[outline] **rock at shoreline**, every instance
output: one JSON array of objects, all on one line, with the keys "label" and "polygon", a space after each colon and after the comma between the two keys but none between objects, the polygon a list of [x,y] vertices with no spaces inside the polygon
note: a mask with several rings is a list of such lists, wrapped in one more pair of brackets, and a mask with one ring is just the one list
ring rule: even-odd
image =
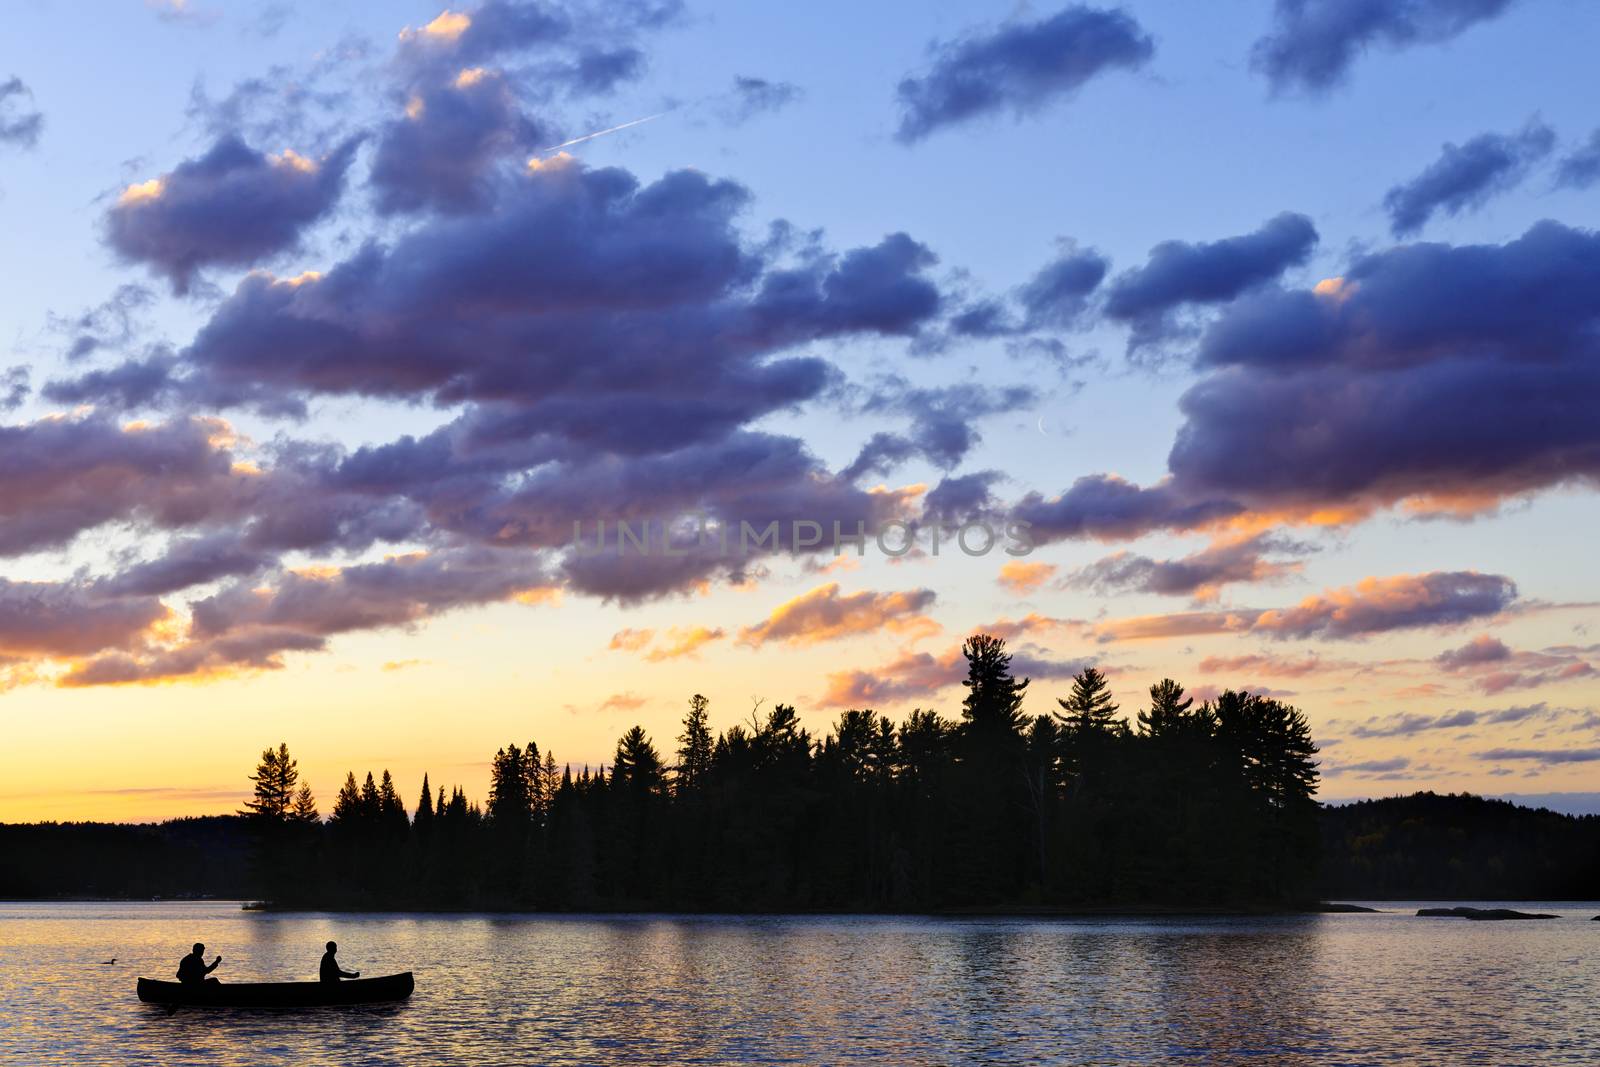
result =
[{"label": "rock at shoreline", "polygon": [[1420,917],[1450,917],[1484,921],[1540,919],[1554,919],[1558,916],[1544,914],[1526,913],[1504,908],[1482,909],[1470,907],[1453,907],[1449,908],[1420,908],[1416,914]]},{"label": "rock at shoreline", "polygon": [[1377,913],[1379,909],[1346,903],[1328,902],[1320,902],[1314,910],[1324,913]]}]

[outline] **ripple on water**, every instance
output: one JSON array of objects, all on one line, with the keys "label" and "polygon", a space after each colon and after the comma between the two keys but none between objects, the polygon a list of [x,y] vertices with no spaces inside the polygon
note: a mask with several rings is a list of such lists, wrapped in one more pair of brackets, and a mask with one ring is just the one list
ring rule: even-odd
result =
[{"label": "ripple on water", "polygon": [[[1600,924],[1586,924],[1596,905],[1537,904],[1564,917],[1556,922],[1497,924],[1415,918],[1416,902],[1383,914],[1148,922],[864,917],[732,918],[270,914],[241,912],[235,903],[0,905],[0,1064],[130,1063],[171,1065],[364,1064],[994,1063],[1402,1064],[1593,1064],[1600,1061],[1593,997],[1600,984]],[[134,977],[167,975],[196,938],[226,958],[218,976],[231,981],[310,978],[325,940],[339,940],[344,964],[370,974],[417,971],[417,995],[404,1005],[277,1013],[161,1011],[136,1002]]]}]

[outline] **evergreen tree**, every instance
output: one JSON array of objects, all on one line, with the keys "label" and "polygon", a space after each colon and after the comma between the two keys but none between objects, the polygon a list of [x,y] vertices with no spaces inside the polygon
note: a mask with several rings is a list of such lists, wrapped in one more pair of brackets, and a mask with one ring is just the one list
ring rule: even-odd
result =
[{"label": "evergreen tree", "polygon": [[713,739],[709,726],[708,699],[696,693],[691,699],[690,709],[684,720],[684,731],[678,738],[676,785],[679,793],[689,793],[702,785],[709,770],[713,753]]},{"label": "evergreen tree", "polygon": [[1141,734],[1153,737],[1160,737],[1183,733],[1192,721],[1191,709],[1195,699],[1185,696],[1183,687],[1168,677],[1152,685],[1150,689],[1150,709],[1139,712],[1137,717]]},{"label": "evergreen tree", "polygon": [[280,743],[277,749],[264,750],[255,773],[249,777],[254,784],[253,799],[246,802],[244,814],[264,823],[285,823],[293,819],[298,777],[297,762],[291,757],[286,743]]},{"label": "evergreen tree", "polygon": [[1086,667],[1074,677],[1072,688],[1067,698],[1057,700],[1062,710],[1055,715],[1067,728],[1070,733],[1081,734],[1114,732],[1127,727],[1114,717],[1120,707],[1115,703],[1104,675],[1093,667]]},{"label": "evergreen tree", "polygon": [[385,769],[382,773],[381,783],[379,787],[379,812],[381,821],[386,830],[403,832],[410,824],[403,802],[398,793],[389,770]]},{"label": "evergreen tree", "polygon": [[430,831],[435,816],[435,812],[428,774],[425,772],[420,795],[413,819],[413,825],[419,835],[424,835]]},{"label": "evergreen tree", "polygon": [[354,773],[350,771],[336,798],[331,818],[332,823],[337,826],[351,827],[360,820],[362,803],[360,791]]},{"label": "evergreen tree", "polygon": [[296,793],[291,816],[294,821],[307,825],[315,825],[320,823],[320,817],[312,791],[308,783],[301,783]]},{"label": "evergreen tree", "polygon": [[665,782],[664,768],[658,753],[641,726],[634,726],[620,740],[615,754],[612,780],[614,785],[637,794],[655,794],[663,789]]},{"label": "evergreen tree", "polygon": [[1004,639],[979,633],[967,640],[962,650],[968,666],[968,677],[962,682],[967,691],[963,704],[963,717],[968,729],[977,733],[1019,736],[1023,721],[1022,702],[1030,680],[1016,681],[1010,670],[1011,656],[1006,652]]}]

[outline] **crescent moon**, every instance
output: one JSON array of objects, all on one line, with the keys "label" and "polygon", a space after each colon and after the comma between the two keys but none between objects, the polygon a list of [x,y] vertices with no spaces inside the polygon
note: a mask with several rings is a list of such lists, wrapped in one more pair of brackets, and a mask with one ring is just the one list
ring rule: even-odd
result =
[{"label": "crescent moon", "polygon": [[1038,417],[1037,423],[1040,434],[1044,436],[1049,436],[1045,426],[1044,418],[1042,415]]}]

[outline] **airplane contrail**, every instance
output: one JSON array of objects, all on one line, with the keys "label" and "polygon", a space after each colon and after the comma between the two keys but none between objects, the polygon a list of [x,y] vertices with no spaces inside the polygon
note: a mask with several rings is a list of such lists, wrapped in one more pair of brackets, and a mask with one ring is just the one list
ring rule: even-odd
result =
[{"label": "airplane contrail", "polygon": [[593,132],[541,150],[541,155],[550,153],[606,135],[655,120],[671,112],[665,111],[621,124],[604,130]]}]

